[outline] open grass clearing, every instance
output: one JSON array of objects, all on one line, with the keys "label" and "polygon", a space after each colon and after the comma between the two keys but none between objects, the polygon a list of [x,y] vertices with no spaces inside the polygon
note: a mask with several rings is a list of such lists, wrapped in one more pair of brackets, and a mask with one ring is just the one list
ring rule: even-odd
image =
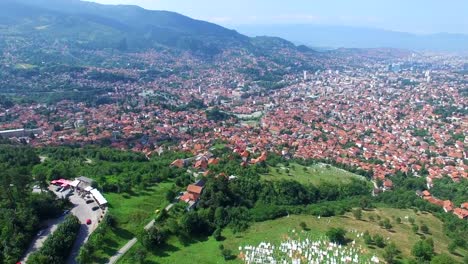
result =
[{"label": "open grass clearing", "polygon": [[352,179],[359,179],[366,180],[363,176],[358,175],[329,165],[321,163],[309,166],[303,166],[296,163],[290,163],[287,167],[282,164],[279,164],[274,167],[269,167],[269,173],[262,175],[262,178],[266,180],[292,180],[297,181],[303,184],[310,184],[319,185],[324,183],[339,184],[345,184],[351,182]]},{"label": "open grass clearing", "polygon": [[37,67],[37,66],[31,64],[23,63],[19,63],[15,65],[15,68],[18,69],[24,69],[22,70],[31,69]]},{"label": "open grass clearing", "polygon": [[109,203],[109,212],[116,219],[117,227],[113,229],[109,229],[111,232],[106,232],[104,241],[98,250],[96,254],[99,258],[96,262],[104,262],[110,258],[114,254],[140,231],[143,230],[144,226],[156,216],[155,211],[164,208],[168,203],[165,198],[166,192],[172,187],[172,183],[167,182],[142,190],[136,191],[132,194],[120,194],[114,193],[104,194]]}]

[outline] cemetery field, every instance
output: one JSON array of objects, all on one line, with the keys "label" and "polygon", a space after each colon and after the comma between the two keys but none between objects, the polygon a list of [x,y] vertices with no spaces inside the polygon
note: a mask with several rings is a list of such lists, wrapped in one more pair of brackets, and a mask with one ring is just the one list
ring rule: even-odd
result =
[{"label": "cemetery field", "polygon": [[[260,242],[277,243],[289,237],[292,231],[299,232],[305,232],[307,236],[319,239],[323,238],[327,230],[332,227],[343,227],[347,232],[346,237],[351,240],[355,240],[356,244],[364,249],[367,255],[375,255],[381,259],[383,250],[374,245],[367,246],[359,235],[367,231],[372,235],[381,234],[387,243],[394,240],[403,258],[411,258],[411,247],[423,236],[434,240],[436,253],[448,253],[449,238],[445,236],[442,230],[442,222],[432,215],[427,213],[416,213],[412,210],[405,210],[386,208],[381,208],[370,211],[363,211],[362,220],[356,220],[350,212],[343,216],[325,217],[319,218],[315,216],[303,215],[292,215],[288,217],[252,224],[248,230],[235,234],[229,229],[223,230],[224,241],[217,241],[212,237],[198,239],[194,238],[192,242],[186,245],[181,244],[177,238],[171,238],[166,246],[156,251],[147,253],[147,263],[187,263],[187,259],[194,263],[243,263],[240,259],[225,261],[221,254],[220,245],[227,249],[231,250],[233,255],[238,256],[240,246],[252,245],[257,246]],[[118,263],[134,263],[134,253],[144,248],[138,242]],[[415,224],[419,226],[423,223],[429,227],[429,234],[413,233],[410,218],[415,220]],[[389,219],[393,227],[388,231],[379,226],[379,220]],[[401,223],[397,223],[396,217],[401,217]],[[302,221],[306,226],[305,231],[301,227]],[[453,255],[451,256],[461,261],[461,257]],[[456,252],[462,256],[468,252]]]}]

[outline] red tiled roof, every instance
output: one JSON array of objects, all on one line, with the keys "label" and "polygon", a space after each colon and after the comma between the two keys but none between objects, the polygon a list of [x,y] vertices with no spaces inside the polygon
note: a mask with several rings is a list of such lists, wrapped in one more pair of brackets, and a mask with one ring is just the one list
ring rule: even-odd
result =
[{"label": "red tiled roof", "polygon": [[197,194],[201,194],[201,193],[203,189],[202,187],[195,185],[192,184],[188,186],[187,189],[188,192]]}]

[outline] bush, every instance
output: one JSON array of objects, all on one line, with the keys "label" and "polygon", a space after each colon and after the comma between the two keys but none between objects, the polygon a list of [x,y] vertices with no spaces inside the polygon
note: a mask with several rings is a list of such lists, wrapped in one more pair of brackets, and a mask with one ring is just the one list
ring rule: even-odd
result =
[{"label": "bush", "polygon": [[346,232],[344,229],[340,228],[330,228],[326,233],[327,236],[332,242],[337,243],[342,245],[346,244],[346,240],[345,236]]},{"label": "bush", "polygon": [[445,254],[441,254],[436,256],[431,260],[430,264],[448,264],[457,263],[453,258]]},{"label": "bush", "polygon": [[235,258],[235,255],[233,255],[231,250],[227,249],[223,248],[225,249],[222,249],[221,253],[224,259],[227,260],[231,260]]},{"label": "bush", "polygon": [[378,235],[375,235],[373,239],[375,243],[375,245],[381,248],[385,247],[385,243],[384,239],[381,235],[377,234]]},{"label": "bush", "polygon": [[358,209],[353,210],[353,216],[356,218],[354,219],[361,220],[362,216],[362,210],[358,208]]},{"label": "bush", "polygon": [[395,260],[398,255],[399,255],[399,251],[396,246],[395,243],[392,242],[386,247],[384,252],[383,255],[384,259],[388,264],[392,264],[396,262]]},{"label": "bush", "polygon": [[371,245],[373,242],[373,240],[371,236],[367,230],[366,231],[363,236],[364,241],[367,245]]},{"label": "bush", "polygon": [[305,222],[301,222],[300,225],[300,227],[304,230],[308,229],[307,228],[307,224]]},{"label": "bush", "polygon": [[416,257],[417,260],[421,262],[430,261],[434,255],[434,248],[430,241],[426,240],[420,240],[413,246],[412,251],[412,255]]},{"label": "bush", "polygon": [[216,241],[218,241],[222,240],[222,230],[219,228],[217,228],[213,233],[213,237],[214,237]]},{"label": "bush", "polygon": [[155,248],[155,246],[163,244],[166,241],[167,237],[167,233],[166,231],[161,229],[154,226],[149,229],[144,231],[139,234],[139,240],[141,243],[145,248],[150,250]]},{"label": "bush", "polygon": [[420,227],[421,232],[425,233],[423,234],[427,234],[429,233],[429,229],[426,224],[422,224]]}]

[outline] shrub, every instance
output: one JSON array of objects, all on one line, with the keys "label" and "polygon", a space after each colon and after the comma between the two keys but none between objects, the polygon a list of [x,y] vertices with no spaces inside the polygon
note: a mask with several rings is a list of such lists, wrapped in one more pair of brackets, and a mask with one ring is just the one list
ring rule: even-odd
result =
[{"label": "shrub", "polygon": [[330,228],[326,233],[327,236],[332,242],[337,243],[343,245],[346,243],[346,239],[345,236],[346,232],[344,229],[340,228]]}]

